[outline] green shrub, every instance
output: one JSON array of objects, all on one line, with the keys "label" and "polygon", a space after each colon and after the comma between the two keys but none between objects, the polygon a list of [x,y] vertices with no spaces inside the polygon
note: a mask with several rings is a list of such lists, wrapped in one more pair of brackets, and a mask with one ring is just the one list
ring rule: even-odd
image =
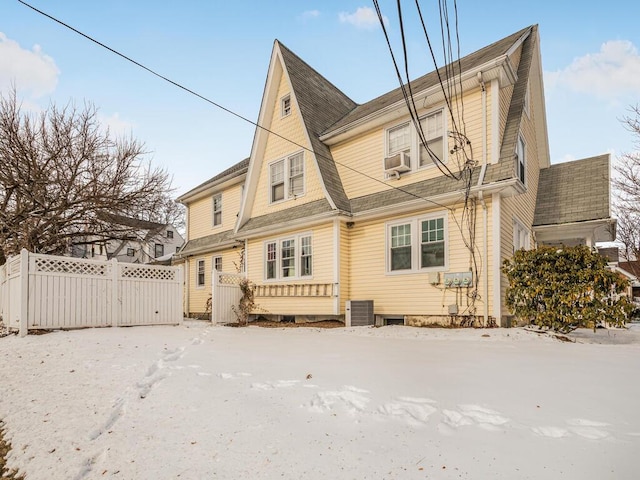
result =
[{"label": "green shrub", "polygon": [[533,250],[518,250],[510,260],[504,260],[503,271],[510,282],[506,294],[506,304],[517,317],[533,324],[561,332],[568,332],[580,327],[595,328],[601,321],[616,326],[624,326],[631,309],[631,305],[627,298],[619,295],[627,285],[627,281],[618,274],[606,269],[606,259],[585,245],[575,247],[543,247]]}]

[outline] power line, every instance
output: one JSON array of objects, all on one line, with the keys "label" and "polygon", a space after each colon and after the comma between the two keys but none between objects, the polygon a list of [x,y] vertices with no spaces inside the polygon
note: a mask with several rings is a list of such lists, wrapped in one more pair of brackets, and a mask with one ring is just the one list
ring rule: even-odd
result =
[{"label": "power line", "polygon": [[214,101],[175,81],[161,74],[115,49],[99,41],[51,15],[29,4],[22,0],[17,0],[22,4],[40,14],[59,24],[118,56],[159,78],[212,105],[258,128],[317,156],[333,162],[333,163],[381,184],[389,188],[394,189],[412,197],[422,200],[453,212],[452,208],[435,201],[419,195],[397,186],[392,185],[347,165],[336,161],[332,158],[315,151],[310,148],[283,136]]}]

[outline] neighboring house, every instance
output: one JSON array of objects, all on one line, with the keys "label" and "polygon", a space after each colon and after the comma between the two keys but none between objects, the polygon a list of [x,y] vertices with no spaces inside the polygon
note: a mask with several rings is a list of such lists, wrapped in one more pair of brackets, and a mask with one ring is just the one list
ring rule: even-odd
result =
[{"label": "neighboring house", "polygon": [[[258,120],[250,157],[178,198],[187,208],[187,243],[178,256],[186,264],[188,314],[202,313],[211,291],[211,272],[214,267],[231,273],[239,267],[257,285],[256,298],[260,314],[274,318],[302,320],[342,318],[353,324],[375,322],[420,325],[453,319],[508,326],[510,319],[504,300],[507,281],[501,270],[502,262],[520,248],[531,248],[537,243],[562,244],[589,244],[611,240],[616,225],[609,212],[609,156],[603,156],[550,166],[538,30],[532,25],[465,57],[453,67],[463,73],[448,80],[444,68],[411,82],[417,115],[431,154],[421,144],[400,88],[359,106],[277,40],[274,45]],[[240,252],[244,253],[244,265],[239,265]]]},{"label": "neighboring house", "polygon": [[629,296],[640,308],[640,261],[636,260],[634,261],[630,261],[618,262],[616,270],[624,275],[629,281]]},{"label": "neighboring house", "polygon": [[105,239],[87,236],[85,242],[73,246],[71,256],[81,258],[92,258],[104,260],[116,259],[120,262],[135,263],[158,263],[158,260],[166,262],[184,245],[184,237],[172,226],[159,223],[125,217],[118,215],[110,215],[110,220],[115,225],[132,229],[133,233],[126,239]]}]

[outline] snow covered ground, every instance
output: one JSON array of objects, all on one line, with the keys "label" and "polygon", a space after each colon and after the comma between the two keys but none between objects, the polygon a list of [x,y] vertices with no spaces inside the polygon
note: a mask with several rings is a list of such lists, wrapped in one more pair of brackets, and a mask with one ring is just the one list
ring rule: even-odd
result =
[{"label": "snow covered ground", "polygon": [[578,342],[568,343],[519,329],[449,330],[402,327],[331,329],[279,329],[215,327],[198,321],[175,327],[108,328],[54,333],[38,336],[0,338],[0,419],[4,419],[13,449],[7,463],[25,473],[27,480],[56,479],[316,479],[640,479],[640,330],[579,332],[572,336]]}]

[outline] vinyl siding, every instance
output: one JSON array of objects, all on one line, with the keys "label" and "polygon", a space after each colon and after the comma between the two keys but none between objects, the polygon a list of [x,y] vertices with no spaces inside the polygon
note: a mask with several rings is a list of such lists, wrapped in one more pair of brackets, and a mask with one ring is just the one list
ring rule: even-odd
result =
[{"label": "vinyl siding", "polygon": [[[185,264],[185,269],[186,281],[189,282],[189,288],[188,309],[190,314],[204,312],[207,300],[212,295],[212,278],[213,256],[222,256],[222,270],[226,272],[235,273],[237,269],[236,265],[239,264],[239,249],[227,249],[227,250],[188,258]],[[205,283],[203,287],[197,287],[197,264],[199,260],[205,260]]]},{"label": "vinyl siding", "polygon": [[188,239],[195,239],[219,232],[233,229],[240,207],[242,188],[242,184],[236,184],[222,191],[222,225],[213,226],[213,194],[207,196],[188,204],[188,210],[189,220],[188,222],[189,230]]},{"label": "vinyl siding", "polygon": [[[386,272],[387,244],[387,231],[385,219],[365,223],[357,223],[350,232],[351,248],[350,298],[343,299],[373,300],[375,313],[379,315],[447,315],[448,305],[456,302],[456,289],[443,289],[441,272],[439,286],[431,286],[428,272],[392,274]],[[391,220],[410,219],[434,213],[442,213],[448,220],[446,237],[448,244],[448,272],[461,272],[470,270],[470,254],[464,243],[452,213],[441,210],[430,210],[419,213],[386,219]],[[462,208],[460,204],[455,211],[456,218],[460,224]],[[462,314],[467,306],[465,297],[459,307]],[[476,302],[477,314],[481,314],[483,310],[482,303]],[[477,233],[481,233],[481,223],[477,223]],[[483,291],[482,284],[479,291]]]},{"label": "vinyl siding", "polygon": [[[308,229],[284,231],[277,235],[248,240],[247,253],[249,279],[259,285],[293,285],[333,283],[334,275],[333,246],[334,232],[333,222],[328,224]],[[312,276],[308,278],[269,280],[265,280],[265,262],[264,258],[265,242],[278,240],[301,235],[312,235],[313,258],[312,263]],[[328,297],[256,297],[258,308],[254,313],[260,314],[287,315],[321,315],[333,315],[334,297]]]},{"label": "vinyl siding", "polygon": [[[311,152],[300,147],[310,148],[301,117],[288,81],[285,75],[281,74],[279,79],[273,80],[279,82],[278,91],[273,108],[272,120],[268,128],[277,135],[269,134],[267,139],[254,200],[251,216],[254,217],[278,211],[326,197],[318,176],[318,170]],[[287,199],[270,205],[270,185],[269,164],[302,151],[304,156],[305,193],[295,199]],[[281,99],[287,95],[291,95],[291,113],[285,117],[281,117]],[[284,137],[296,143],[285,140]]]},{"label": "vinyl siding", "polygon": [[[410,121],[409,115],[401,119],[395,120],[331,147],[331,151],[337,166],[346,193],[349,198],[358,197],[382,191],[391,187],[398,187],[443,175],[434,165],[411,172],[403,173],[399,179],[385,177],[384,170],[385,142],[386,130]],[[465,131],[473,147],[466,149],[467,157],[480,161],[482,148],[482,111],[481,92],[479,87],[471,91],[467,91],[462,98],[462,102],[458,101],[453,102],[452,107],[456,125],[460,131]],[[446,166],[455,172],[459,171],[459,165],[466,161],[463,153],[458,156],[449,153]],[[419,115],[424,116],[446,106],[419,110]],[[453,129],[454,119],[448,115],[445,127],[448,131]],[[455,145],[452,140],[448,139],[447,152]],[[461,120],[464,112],[464,124]],[[448,114],[445,107],[444,114]]]}]

